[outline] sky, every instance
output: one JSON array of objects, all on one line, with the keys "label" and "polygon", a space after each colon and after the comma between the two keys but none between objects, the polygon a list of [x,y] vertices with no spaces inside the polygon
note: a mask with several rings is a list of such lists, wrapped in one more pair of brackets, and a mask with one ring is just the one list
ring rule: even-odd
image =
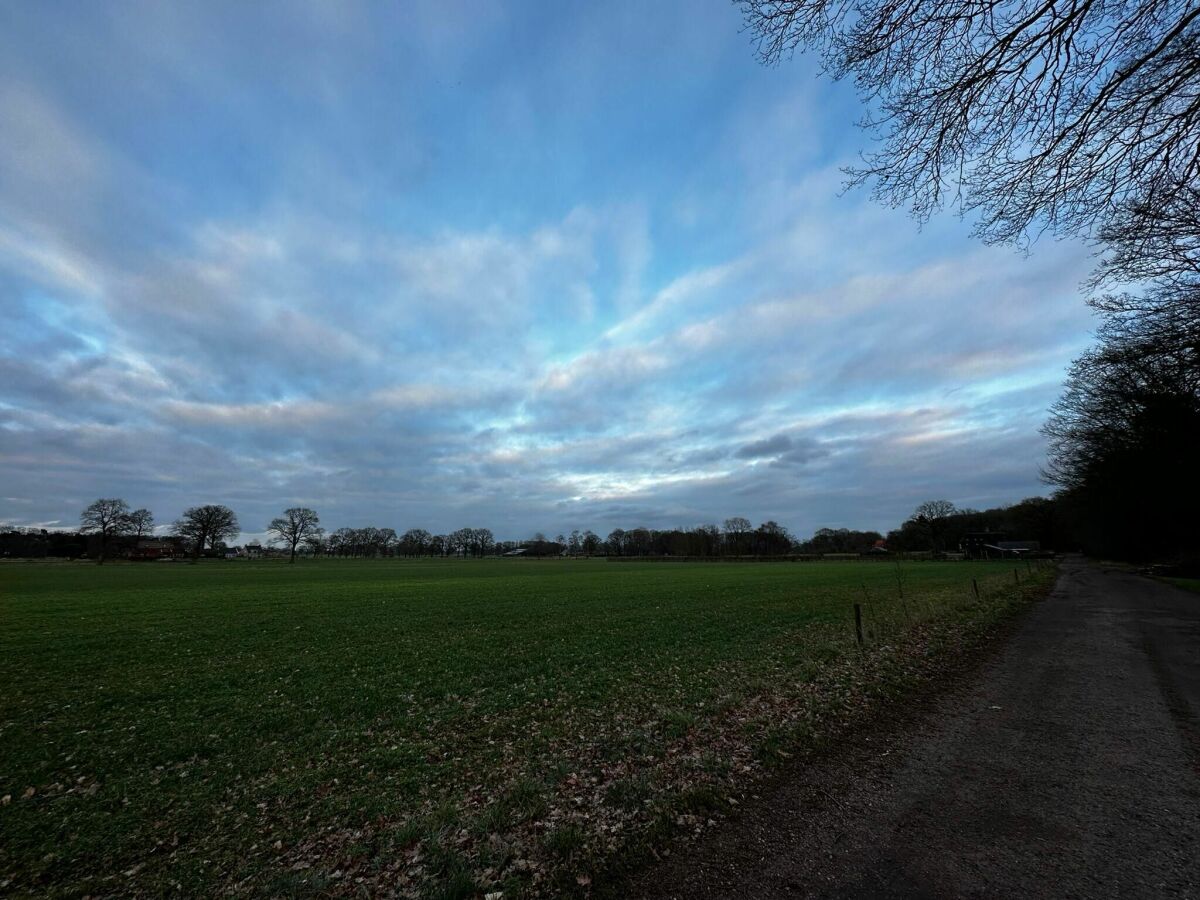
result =
[{"label": "sky", "polygon": [[1086,246],[1042,239],[1027,253],[984,245],[949,211],[923,225],[844,186],[841,169],[871,145],[852,86],[821,78],[812,58],[761,67],[735,7],[721,0],[583,3],[128,2],[47,4],[0,0],[0,523],[70,529],[93,498],[122,497],[166,526],[190,505],[222,502],[236,511],[248,538],[287,506],[313,506],[326,527],[489,527],[503,540],[582,529],[691,526],[736,516],[780,522],[802,537],[819,527],[891,528],[931,497],[981,509],[1044,493],[1041,424],[1072,358],[1088,345],[1093,322],[1078,290],[1092,263]]}]

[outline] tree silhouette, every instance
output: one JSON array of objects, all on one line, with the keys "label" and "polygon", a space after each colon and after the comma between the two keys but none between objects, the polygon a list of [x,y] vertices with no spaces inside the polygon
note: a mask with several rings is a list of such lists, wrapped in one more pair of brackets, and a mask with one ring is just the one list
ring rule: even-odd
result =
[{"label": "tree silhouette", "polygon": [[240,526],[234,512],[226,506],[210,504],[187,509],[173,527],[175,534],[187,541],[193,542],[193,561],[197,560],[206,546],[216,547],[220,541],[236,536],[240,531]]},{"label": "tree silhouette", "polygon": [[1042,430],[1049,440],[1049,462],[1044,474],[1048,482],[1060,487],[1081,539],[1093,551],[1126,558],[1141,558],[1185,552],[1193,544],[1189,531],[1174,524],[1190,520],[1200,502],[1200,479],[1194,459],[1200,443],[1200,301],[1181,306],[1151,305],[1111,315],[1099,332],[1100,345],[1077,359],[1071,369],[1064,392]]},{"label": "tree silhouette", "polygon": [[1153,230],[1153,215],[1164,199],[1195,188],[1200,181],[1200,9],[1194,0],[1068,0],[1064,2],[1026,0],[741,0],[746,24],[756,39],[760,60],[773,65],[799,49],[817,51],[833,78],[851,78],[873,111],[864,123],[878,137],[878,146],[851,175],[853,182],[871,182],[877,197],[892,206],[906,206],[922,219],[949,201],[978,216],[978,232],[988,240],[1013,241],[1041,228],[1091,237],[1120,223],[1125,231]]},{"label": "tree silhouette", "polygon": [[310,508],[288,508],[282,516],[273,519],[266,530],[288,546],[290,551],[289,562],[294,564],[298,546],[308,538],[318,536],[324,531],[319,527],[319,515]]},{"label": "tree silhouette", "polygon": [[96,500],[83,510],[80,516],[80,532],[98,534],[99,544],[97,563],[103,565],[107,544],[112,537],[125,533],[129,530],[131,524],[128,504],[124,500],[117,498]]},{"label": "tree silhouette", "polygon": [[128,518],[129,524],[128,533],[136,539],[140,539],[148,536],[153,533],[154,525],[153,515],[149,509],[141,508],[130,513]]}]

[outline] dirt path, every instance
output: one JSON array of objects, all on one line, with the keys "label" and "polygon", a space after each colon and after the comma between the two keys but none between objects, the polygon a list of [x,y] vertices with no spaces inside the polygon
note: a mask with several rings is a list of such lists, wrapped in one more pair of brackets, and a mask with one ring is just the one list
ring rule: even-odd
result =
[{"label": "dirt path", "polygon": [[906,722],[860,737],[845,753],[791,774],[739,818],[639,877],[629,894],[649,898],[1048,896],[1200,896],[1200,596],[1138,577],[1070,561],[1050,598],[1033,609],[1001,651],[964,683]]}]

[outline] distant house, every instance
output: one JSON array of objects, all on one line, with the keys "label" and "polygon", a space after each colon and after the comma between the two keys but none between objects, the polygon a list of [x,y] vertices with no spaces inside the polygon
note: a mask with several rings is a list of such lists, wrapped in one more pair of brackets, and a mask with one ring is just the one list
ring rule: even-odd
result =
[{"label": "distant house", "polygon": [[256,542],[246,544],[244,548],[244,553],[247,558],[256,559],[261,558],[264,554],[263,546]]},{"label": "distant house", "polygon": [[139,540],[128,556],[132,560],[144,560],[175,559],[179,554],[177,545],[170,541],[150,539]]},{"label": "distant house", "polygon": [[521,547],[523,548],[517,548],[504,553],[503,556],[508,557],[513,557],[526,555],[528,551],[528,548]]}]

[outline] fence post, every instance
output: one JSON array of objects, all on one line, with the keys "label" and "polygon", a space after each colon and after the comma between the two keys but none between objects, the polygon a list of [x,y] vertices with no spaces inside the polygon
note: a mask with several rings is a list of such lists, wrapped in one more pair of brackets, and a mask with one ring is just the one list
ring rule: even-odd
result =
[{"label": "fence post", "polygon": [[855,630],[858,647],[862,648],[864,644],[862,625],[861,605],[855,602],[854,607]]},{"label": "fence post", "polygon": [[1014,581],[1017,585],[1020,583],[1018,570],[1014,568],[1013,572],[1014,576]]},{"label": "fence post", "polygon": [[972,584],[974,593],[976,600],[980,600],[980,592],[977,580],[976,578],[972,578]]}]

